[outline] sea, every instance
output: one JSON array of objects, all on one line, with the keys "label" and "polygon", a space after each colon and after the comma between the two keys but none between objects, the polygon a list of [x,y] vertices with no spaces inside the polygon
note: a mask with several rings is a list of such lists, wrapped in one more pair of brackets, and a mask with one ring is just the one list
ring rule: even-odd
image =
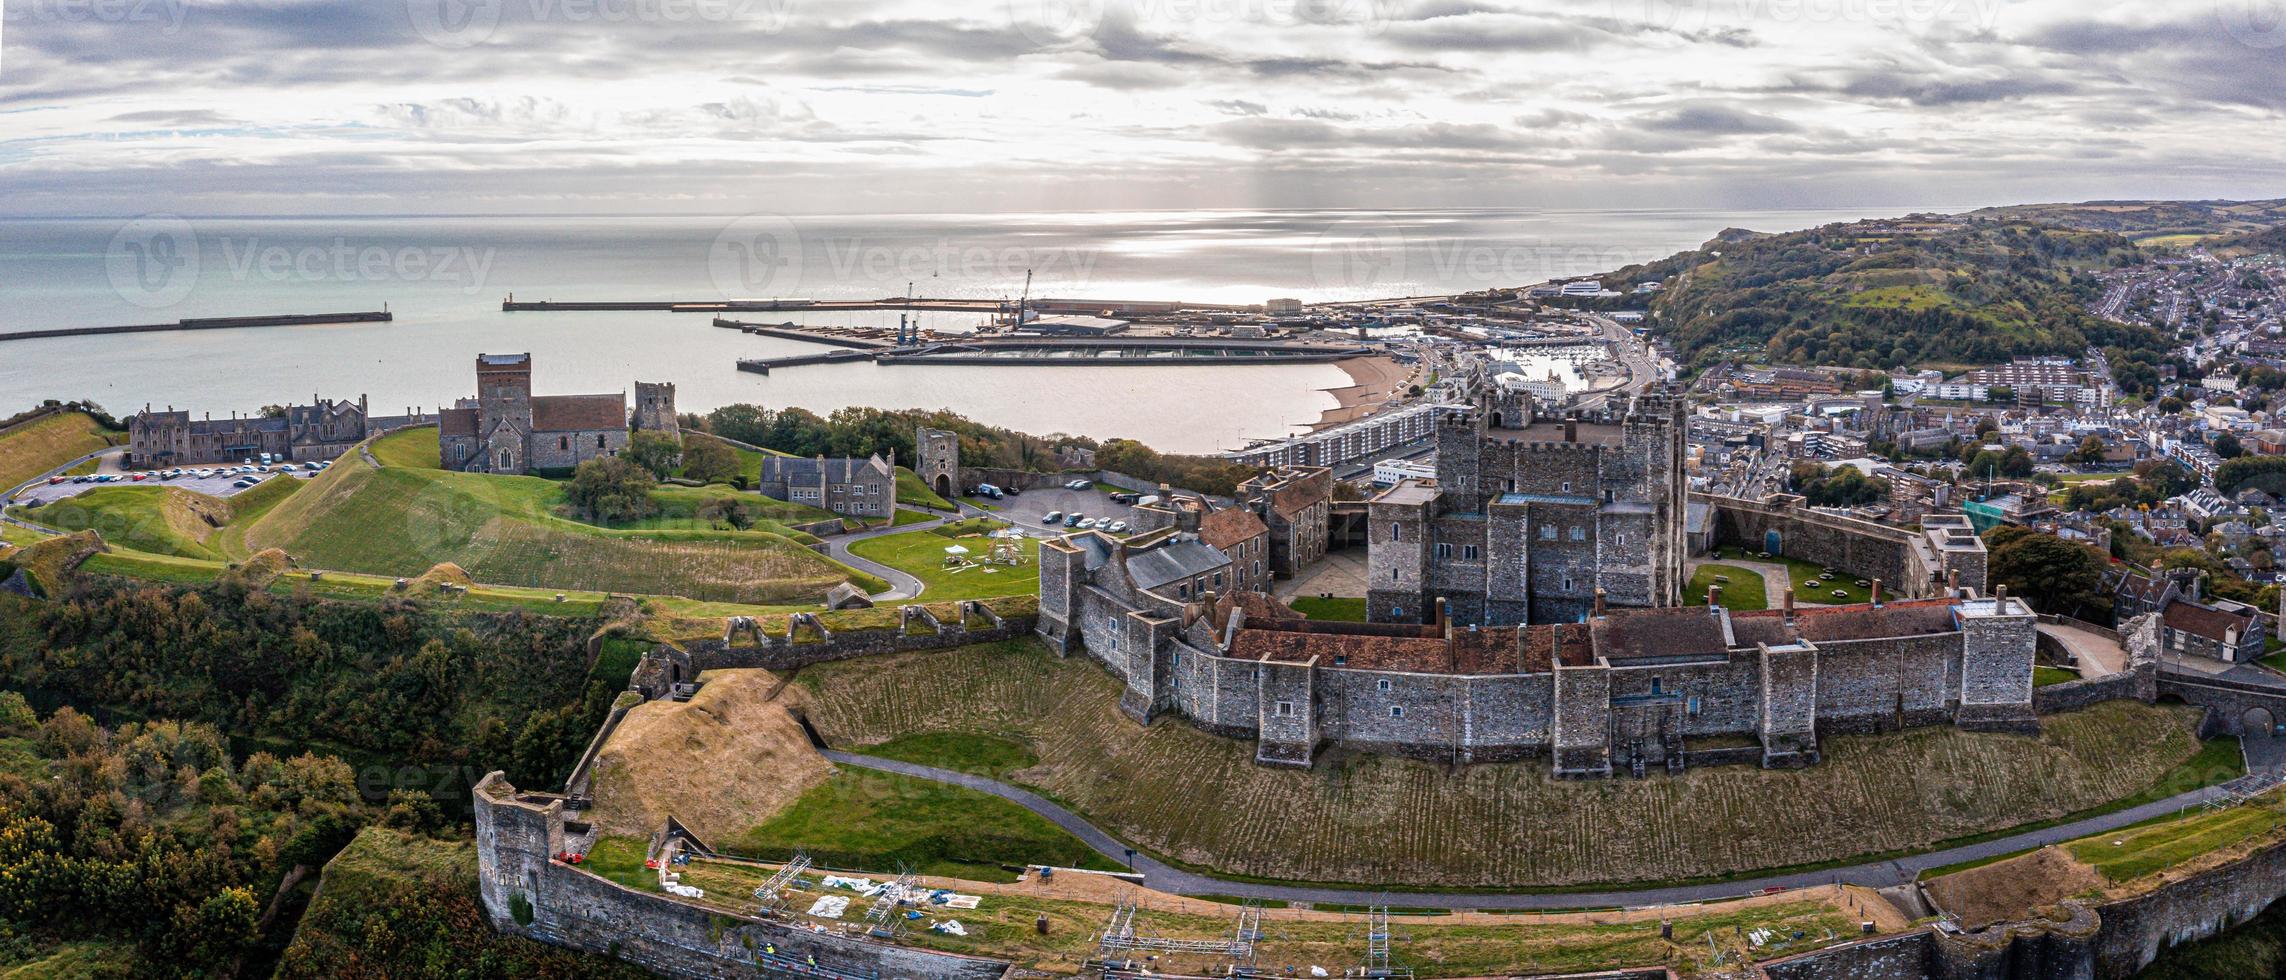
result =
[{"label": "sea", "polygon": [[[682,410],[701,412],[737,401],[829,413],[844,406],[944,409],[1025,432],[1136,439],[1166,452],[1209,453],[1305,430],[1349,381],[1337,365],[1006,366],[825,364],[760,375],[736,371],[737,359],[815,353],[823,348],[711,327],[709,315],[665,312],[505,313],[502,300],[710,301],[727,299],[1078,298],[1254,304],[1282,296],[1312,301],[1443,295],[1603,272],[1691,248],[1732,226],[1772,232],[1940,208],[1917,204],[1846,210],[1232,210],[953,214],[662,216],[176,216],[0,219],[0,333],[226,316],[390,310],[394,322],[39,339],[0,343],[0,416],[49,398],[91,400],[122,416],[146,405],[220,415],[313,398],[369,398],[376,414],[432,410],[473,393],[473,361],[479,353],[531,352],[539,393],[629,392],[635,380],[675,382]],[[896,325],[897,313],[746,314],[769,323]],[[932,329],[969,330],[977,316],[921,313]]]}]

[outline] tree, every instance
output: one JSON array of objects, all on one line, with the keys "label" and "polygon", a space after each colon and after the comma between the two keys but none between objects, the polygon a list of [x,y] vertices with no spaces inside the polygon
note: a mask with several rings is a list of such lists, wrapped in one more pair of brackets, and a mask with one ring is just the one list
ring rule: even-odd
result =
[{"label": "tree", "polygon": [[2005,524],[1987,533],[1989,579],[2030,602],[2037,611],[2057,613],[2083,618],[2110,608],[2110,594],[2102,584],[2107,558],[2093,548],[2020,527]]},{"label": "tree", "polygon": [[2015,478],[2029,477],[2034,471],[2034,460],[2030,453],[2023,446],[2010,446],[2002,455],[1998,464],[2001,474]]},{"label": "tree", "polygon": [[648,471],[655,478],[665,478],[672,473],[684,451],[683,446],[674,438],[655,432],[644,431],[633,434],[626,449],[620,454],[623,458]]},{"label": "tree", "polygon": [[2244,450],[2240,440],[2234,433],[2224,432],[2213,441],[2211,447],[2216,455],[2226,460],[2233,459],[2243,455]]},{"label": "tree", "polygon": [[754,513],[746,501],[737,497],[718,497],[709,500],[698,509],[697,514],[701,519],[708,521],[717,527],[727,527],[739,530],[748,530],[755,524]]},{"label": "tree", "polygon": [[727,445],[710,438],[687,438],[682,450],[683,474],[685,478],[703,483],[726,482],[741,470],[737,454]]},{"label": "tree", "polygon": [[2085,438],[2068,458],[2072,462],[2082,465],[2092,465],[2102,462],[2106,449],[2104,442],[2098,436],[2090,435]]},{"label": "tree", "polygon": [[631,521],[649,515],[653,507],[651,493],[656,484],[650,472],[622,457],[604,457],[583,462],[577,468],[565,492],[572,506],[588,519],[606,523]]}]

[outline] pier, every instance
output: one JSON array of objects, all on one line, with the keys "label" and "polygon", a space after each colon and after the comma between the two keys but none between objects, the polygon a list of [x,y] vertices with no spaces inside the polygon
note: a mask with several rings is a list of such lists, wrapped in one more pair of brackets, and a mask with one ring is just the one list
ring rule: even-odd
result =
[{"label": "pier", "polygon": [[502,312],[655,311],[686,313],[770,312],[783,311],[836,312],[898,311],[996,314],[1012,312],[1016,304],[1012,301],[897,297],[874,300],[819,300],[803,299],[698,301],[515,301],[512,296],[502,303]]},{"label": "pier", "polygon": [[186,318],[174,322],[117,326],[64,328],[0,333],[0,342],[51,338],[121,334],[349,323],[392,322],[394,314],[384,311],[205,318]]},{"label": "pier", "polygon": [[889,349],[897,346],[893,341],[878,339],[871,335],[885,332],[868,329],[836,328],[812,328],[786,324],[777,325],[750,323],[716,317],[712,324],[719,328],[735,329],[748,334],[849,348],[872,349]]},{"label": "pier", "polygon": [[[738,370],[766,374],[777,368],[868,360],[883,365],[994,365],[1067,366],[1326,363],[1382,353],[1370,347],[1277,341],[1210,338],[1132,336],[1077,338],[1022,336],[1001,336],[930,342],[899,347],[868,341],[868,349],[849,349],[858,344],[850,338],[812,332],[809,336],[791,338],[840,345],[842,349],[816,354],[737,361]],[[789,332],[775,328],[764,332],[749,325],[748,331],[783,337]]]}]

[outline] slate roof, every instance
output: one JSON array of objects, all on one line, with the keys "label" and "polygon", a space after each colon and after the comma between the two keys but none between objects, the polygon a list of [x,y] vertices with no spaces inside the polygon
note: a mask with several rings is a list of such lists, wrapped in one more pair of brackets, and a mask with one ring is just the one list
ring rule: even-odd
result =
[{"label": "slate roof", "polygon": [[627,412],[623,393],[610,394],[535,396],[531,398],[533,431],[540,433],[584,432],[627,428]]},{"label": "slate roof", "polygon": [[798,484],[817,484],[822,473],[827,484],[849,484],[859,482],[865,475],[894,479],[894,471],[878,455],[868,459],[788,457],[765,456],[760,478],[764,482]]},{"label": "slate roof", "polygon": [[2220,642],[2225,640],[2227,631],[2237,629],[2243,637],[2252,625],[2252,615],[2239,615],[2206,605],[2178,599],[2170,602],[2162,612],[2162,622],[2170,628]]},{"label": "slate roof", "polygon": [[1161,546],[1139,554],[1131,554],[1127,561],[1128,572],[1137,587],[1147,590],[1229,566],[1230,560],[1226,554],[1201,541],[1187,540]]}]

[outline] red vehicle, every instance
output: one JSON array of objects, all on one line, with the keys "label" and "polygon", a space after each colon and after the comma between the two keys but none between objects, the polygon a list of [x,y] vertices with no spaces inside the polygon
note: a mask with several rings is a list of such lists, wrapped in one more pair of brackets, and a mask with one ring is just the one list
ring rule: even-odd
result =
[{"label": "red vehicle", "polygon": [[132,480],[135,482],[142,482],[148,479],[149,475],[148,473],[139,472],[132,475]]},{"label": "red vehicle", "polygon": [[61,475],[57,475],[49,477],[48,485],[53,486],[61,484],[67,481],[68,477]]}]

